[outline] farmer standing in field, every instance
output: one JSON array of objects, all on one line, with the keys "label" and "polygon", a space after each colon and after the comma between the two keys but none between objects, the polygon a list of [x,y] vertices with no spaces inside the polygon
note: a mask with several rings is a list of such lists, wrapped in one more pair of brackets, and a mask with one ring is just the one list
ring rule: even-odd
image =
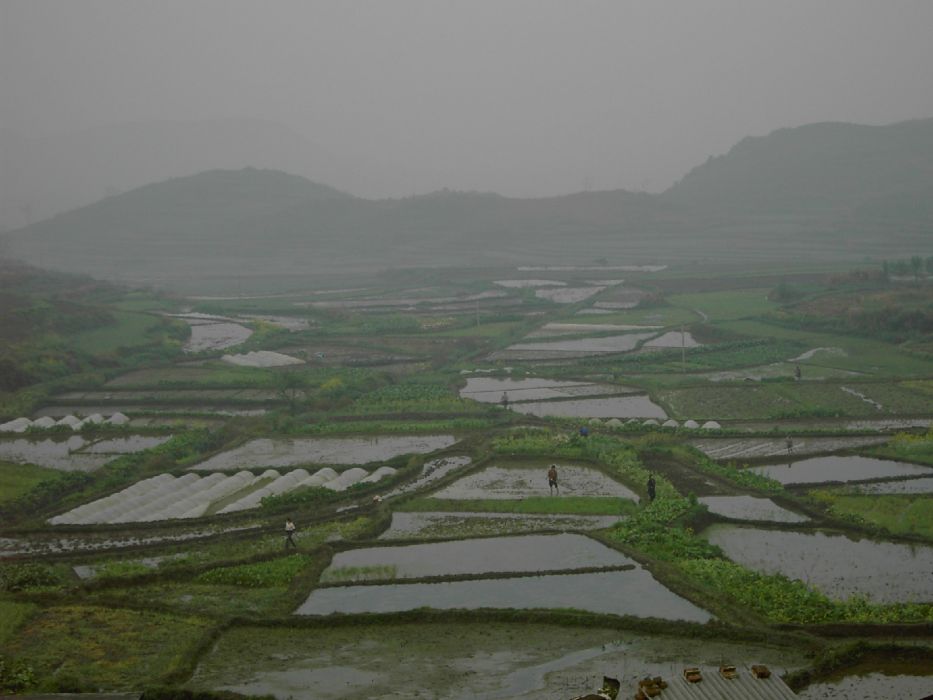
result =
[{"label": "farmer standing in field", "polygon": [[656,484],[653,475],[649,475],[647,483],[647,493],[649,500],[649,502],[653,502],[655,500],[656,492]]},{"label": "farmer standing in field", "polygon": [[297,545],[293,539],[296,529],[295,525],[291,518],[287,518],[285,524],[285,531],[286,535],[285,548],[287,551],[290,545],[297,550]]},{"label": "farmer standing in field", "polygon": [[547,473],[548,482],[550,493],[553,495],[555,491],[559,496],[559,491],[557,475],[556,465],[552,464],[549,469]]}]

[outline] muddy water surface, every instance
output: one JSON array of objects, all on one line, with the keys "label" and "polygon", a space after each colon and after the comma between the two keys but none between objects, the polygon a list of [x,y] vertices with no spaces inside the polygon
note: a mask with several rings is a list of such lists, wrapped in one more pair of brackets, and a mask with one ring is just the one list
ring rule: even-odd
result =
[{"label": "muddy water surface", "polygon": [[32,440],[26,439],[0,440],[0,460],[18,463],[28,463],[63,471],[80,471],[89,472],[97,469],[115,457],[111,455],[78,453],[77,451],[87,446],[87,441],[79,436],[72,436],[63,440]]},{"label": "muddy water surface", "polygon": [[199,352],[207,350],[215,350],[224,349],[238,345],[246,341],[252,334],[252,330],[236,323],[228,322],[221,322],[207,323],[184,319],[191,326],[191,335],[183,347],[184,352]]},{"label": "muddy water surface", "polygon": [[174,436],[143,436],[137,435],[125,437],[101,440],[93,443],[81,449],[80,453],[101,454],[129,454],[152,448],[169,441]]},{"label": "muddy water surface", "polygon": [[454,471],[467,466],[472,462],[471,457],[462,455],[447,457],[443,457],[425,462],[418,477],[409,483],[404,484],[385,494],[384,498],[387,498],[415,491],[426,487]]},{"label": "muddy water surface", "polygon": [[351,586],[316,589],[296,611],[297,615],[325,615],[333,613],[394,612],[426,607],[441,609],[511,608],[516,609],[553,608],[570,608],[610,614],[647,616],[704,623],[711,619],[710,614],[668,590],[643,569],[626,571],[586,574],[567,574],[426,584],[408,584]]},{"label": "muddy water surface", "polygon": [[808,459],[783,465],[773,465],[753,467],[751,471],[773,478],[783,484],[803,484],[833,482],[854,482],[888,477],[929,476],[933,475],[933,468],[909,463],[857,456],[828,456]]},{"label": "muddy water surface", "polygon": [[332,438],[256,439],[232,450],[214,456],[191,468],[204,471],[237,469],[251,466],[280,467],[311,463],[330,464],[363,464],[388,459],[405,454],[423,454],[450,446],[457,440],[451,435],[433,435],[429,436],[385,436],[366,438]]},{"label": "muddy water surface", "polygon": [[[802,455],[825,453],[884,443],[888,438],[880,436],[793,437],[789,450],[786,436],[769,438],[707,438],[691,440],[690,444],[714,459],[721,460],[785,457],[789,460],[798,461]],[[769,425],[760,424],[747,426],[751,429],[769,429]],[[796,429],[789,425],[788,430]],[[806,427],[801,425],[797,429]]]},{"label": "muddy water surface", "polygon": [[323,580],[330,579],[341,569],[349,567],[394,567],[396,578],[411,578],[493,573],[571,570],[585,568],[619,566],[634,564],[634,560],[585,536],[573,534],[557,534],[463,540],[449,542],[359,549],[338,553],[323,574]]},{"label": "muddy water surface", "polygon": [[542,356],[560,357],[561,353],[579,353],[594,354],[628,352],[634,349],[640,341],[653,337],[655,333],[630,333],[621,335],[556,341],[516,343],[507,347],[506,351],[532,351]]},{"label": "muddy water surface", "polygon": [[765,530],[735,525],[714,525],[702,533],[710,542],[721,547],[729,558],[752,569],[768,573],[778,573],[801,580],[834,599],[841,600],[861,594],[879,603],[909,602],[933,602],[933,547],[922,545],[909,545],[867,540],[852,540],[843,535]]},{"label": "muddy water surface", "polygon": [[699,498],[700,502],[707,506],[710,512],[732,519],[739,520],[785,522],[803,522],[809,520],[807,517],[781,507],[769,499],[743,495],[739,496],[707,496]]},{"label": "muddy water surface", "polygon": [[[533,496],[550,496],[547,478],[548,463],[543,462],[537,467],[511,465],[501,463],[466,476],[432,495],[433,498],[456,500],[487,499],[520,499]],[[637,495],[625,486],[595,468],[557,462],[558,482],[561,494],[576,496],[613,497],[637,500]]]},{"label": "muddy water surface", "polygon": [[469,378],[466,386],[460,392],[461,397],[487,403],[500,403],[504,393],[510,402],[552,399],[591,395],[626,393],[634,390],[620,385],[600,384],[566,381],[531,379],[516,380],[485,378]]},{"label": "muddy water surface", "polygon": [[546,401],[522,403],[510,405],[510,409],[517,412],[531,415],[542,416],[592,418],[647,418],[666,419],[667,415],[661,407],[656,404],[647,396],[640,395],[563,401]]},{"label": "muddy water surface", "polygon": [[746,643],[738,644],[671,637],[644,636],[613,629],[486,622],[469,624],[349,625],[310,630],[237,627],[223,634],[198,667],[187,687],[202,689],[222,689],[301,700],[440,698],[447,700],[538,700],[576,697],[598,689],[605,674],[622,680],[623,698],[633,695],[639,677],[660,675],[670,680],[686,665],[716,665],[725,659],[738,663],[765,663],[778,675],[807,664],[801,651]]},{"label": "muddy water surface", "polygon": [[620,520],[622,516],[561,515],[557,514],[535,515],[507,513],[449,512],[396,512],[392,516],[391,526],[381,535],[379,539],[392,539],[479,536],[541,531],[579,531],[600,529],[612,526]]}]

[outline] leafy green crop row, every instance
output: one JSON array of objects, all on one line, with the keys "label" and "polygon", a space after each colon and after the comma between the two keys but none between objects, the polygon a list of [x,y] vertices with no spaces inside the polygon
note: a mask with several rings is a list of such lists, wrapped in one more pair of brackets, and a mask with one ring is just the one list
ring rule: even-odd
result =
[{"label": "leafy green crop row", "polygon": [[232,585],[246,587],[286,587],[296,575],[310,563],[310,557],[303,555],[294,554],[289,556],[262,562],[212,569],[198,576],[195,582],[219,585]]}]

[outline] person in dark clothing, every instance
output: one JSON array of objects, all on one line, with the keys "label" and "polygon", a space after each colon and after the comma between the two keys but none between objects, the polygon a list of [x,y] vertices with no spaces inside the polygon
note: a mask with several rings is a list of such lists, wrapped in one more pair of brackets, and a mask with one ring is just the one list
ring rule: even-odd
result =
[{"label": "person in dark clothing", "polygon": [[557,474],[556,465],[552,464],[549,469],[547,473],[549,488],[552,495],[555,491],[559,496],[559,491]]},{"label": "person in dark clothing", "polygon": [[653,475],[649,475],[647,483],[647,491],[649,502],[654,502],[656,495],[656,484]]},{"label": "person in dark clothing", "polygon": [[297,549],[297,545],[293,539],[296,529],[295,525],[291,518],[286,518],[285,529],[286,536],[285,547],[286,551],[290,546]]}]

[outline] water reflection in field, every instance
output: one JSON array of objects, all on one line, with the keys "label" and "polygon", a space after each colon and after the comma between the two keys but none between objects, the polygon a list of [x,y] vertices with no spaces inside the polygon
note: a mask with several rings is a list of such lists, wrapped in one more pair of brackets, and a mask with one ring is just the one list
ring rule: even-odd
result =
[{"label": "water reflection in field", "polygon": [[808,459],[788,464],[761,466],[751,468],[752,471],[774,479],[784,484],[802,484],[832,482],[852,482],[889,477],[926,476],[933,474],[933,468],[908,463],[857,456],[828,456]]},{"label": "water reflection in field", "polygon": [[720,546],[729,558],[749,568],[768,573],[779,573],[802,581],[835,599],[845,599],[861,594],[881,603],[933,601],[933,547],[850,539],[846,536],[758,529],[735,525],[713,525],[703,533],[711,543]]},{"label": "water reflection in field", "polygon": [[542,608],[575,609],[601,613],[682,620],[704,623],[711,619],[710,614],[668,590],[643,569],[587,574],[569,574],[423,584],[400,584],[334,587],[315,590],[295,613],[301,615],[324,615],[334,613],[394,612],[424,607],[439,609],[465,609],[498,608],[529,609]]}]

